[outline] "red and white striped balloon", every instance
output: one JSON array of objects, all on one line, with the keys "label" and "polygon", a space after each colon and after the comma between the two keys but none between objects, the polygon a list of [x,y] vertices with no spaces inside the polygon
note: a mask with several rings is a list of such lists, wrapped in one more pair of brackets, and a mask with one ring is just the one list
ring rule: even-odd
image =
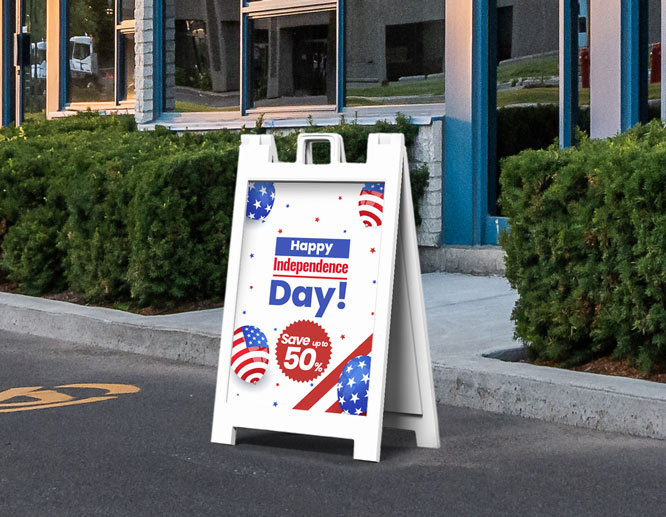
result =
[{"label": "red and white striped balloon", "polygon": [[242,380],[255,385],[264,375],[267,369],[269,358],[269,349],[266,337],[261,330],[253,326],[244,326],[236,329],[234,333],[231,364],[234,373]]},{"label": "red and white striped balloon", "polygon": [[359,213],[361,220],[366,227],[377,227],[382,225],[384,196],[384,183],[376,184],[365,184],[361,191],[359,203]]}]

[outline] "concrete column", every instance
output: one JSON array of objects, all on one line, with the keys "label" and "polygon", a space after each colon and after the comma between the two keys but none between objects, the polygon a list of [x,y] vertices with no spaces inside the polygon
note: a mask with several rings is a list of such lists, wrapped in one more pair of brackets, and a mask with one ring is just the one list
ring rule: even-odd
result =
[{"label": "concrete column", "polygon": [[600,138],[613,136],[621,131],[621,108],[622,98],[621,75],[621,28],[622,0],[591,0],[590,11],[590,94],[591,138]]},{"label": "concrete column", "polygon": [[445,41],[445,84],[446,98],[444,200],[443,207],[443,243],[451,245],[473,245],[496,244],[498,231],[505,223],[501,218],[489,217],[490,196],[489,177],[490,166],[494,168],[494,154],[496,135],[496,70],[495,41],[491,41],[496,33],[495,26],[496,2],[492,0],[446,0]]},{"label": "concrete column", "polygon": [[641,62],[640,18],[644,15],[641,0],[591,0],[590,9],[590,55],[591,67],[590,84],[591,134],[592,138],[603,138],[613,136],[632,127],[641,120],[641,98],[645,93]]},{"label": "concrete column", "polygon": [[136,0],[135,11],[136,32],[135,37],[135,70],[136,120],[138,124],[151,122],[155,118],[154,93],[154,39],[153,22],[154,6],[153,2],[162,0]]}]

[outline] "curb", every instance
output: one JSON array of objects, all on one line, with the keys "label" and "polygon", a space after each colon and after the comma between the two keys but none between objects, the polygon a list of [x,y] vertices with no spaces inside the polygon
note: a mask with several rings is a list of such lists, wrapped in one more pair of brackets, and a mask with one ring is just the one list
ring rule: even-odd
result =
[{"label": "curb", "polygon": [[[625,433],[643,437],[666,439],[666,387],[653,382],[542,367],[521,363],[511,363],[490,357],[516,358],[520,355],[519,348],[490,350],[482,355],[455,353],[446,361],[433,362],[435,390],[438,403],[605,431]],[[142,316],[109,309],[90,307],[26,296],[0,293],[0,330],[56,339],[84,345],[140,354],[198,365],[217,367],[222,309],[169,316]]]},{"label": "curb", "polygon": [[[147,317],[110,309],[82,306],[69,303],[12,294],[0,293],[0,329],[13,332],[61,340],[91,346],[129,352],[199,365],[217,366],[219,347],[219,332],[194,332],[173,324],[172,320],[158,316]],[[222,320],[220,311],[220,326]]]},{"label": "curb", "polygon": [[495,359],[478,358],[468,361],[433,365],[436,392],[438,403],[533,419],[608,432],[617,432],[647,438],[666,439],[666,387],[647,381],[535,366],[528,364],[505,363]]}]

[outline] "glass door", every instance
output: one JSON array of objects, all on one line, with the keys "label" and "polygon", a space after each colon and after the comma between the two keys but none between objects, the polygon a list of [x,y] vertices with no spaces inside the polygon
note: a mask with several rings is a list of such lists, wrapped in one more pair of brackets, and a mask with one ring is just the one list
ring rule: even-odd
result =
[{"label": "glass door", "polygon": [[16,118],[17,124],[21,124],[26,120],[45,119],[46,106],[46,0],[16,0],[17,30],[14,43],[17,85],[16,90]]}]

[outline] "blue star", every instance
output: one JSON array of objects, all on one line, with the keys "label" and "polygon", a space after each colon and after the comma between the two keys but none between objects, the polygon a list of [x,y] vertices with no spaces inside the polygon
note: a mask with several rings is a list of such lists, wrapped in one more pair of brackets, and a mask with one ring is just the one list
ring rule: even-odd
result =
[{"label": "blue star", "polygon": [[254,258],[254,254],[252,252],[250,255],[250,258]]},{"label": "blue star", "polygon": [[273,407],[277,407],[278,406],[278,402],[276,401],[273,402]]}]

